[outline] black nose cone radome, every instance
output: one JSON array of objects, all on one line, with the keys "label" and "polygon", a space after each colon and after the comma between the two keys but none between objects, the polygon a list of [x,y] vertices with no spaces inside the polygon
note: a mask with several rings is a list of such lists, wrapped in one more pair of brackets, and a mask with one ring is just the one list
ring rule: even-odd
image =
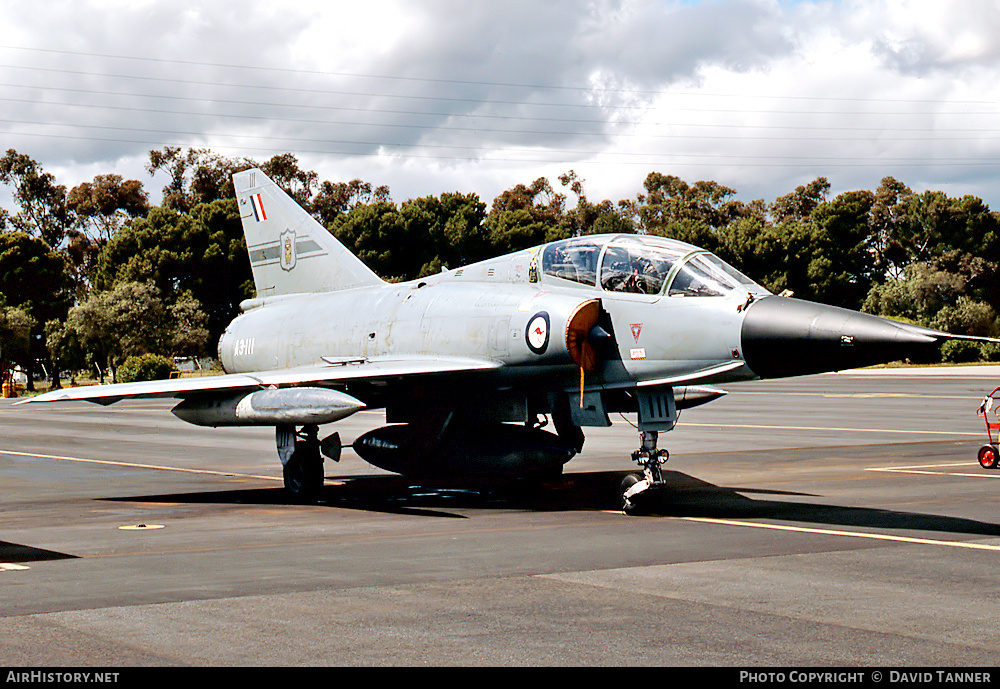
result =
[{"label": "black nose cone radome", "polygon": [[796,299],[772,296],[758,300],[747,308],[741,335],[744,359],[748,367],[762,379],[811,374],[855,368],[898,360],[917,355],[947,336],[943,333],[849,310]]}]

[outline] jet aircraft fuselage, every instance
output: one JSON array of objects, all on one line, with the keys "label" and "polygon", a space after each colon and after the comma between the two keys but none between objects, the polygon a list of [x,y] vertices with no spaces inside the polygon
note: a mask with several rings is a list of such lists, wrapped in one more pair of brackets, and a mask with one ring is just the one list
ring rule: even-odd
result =
[{"label": "jet aircraft fuselage", "polygon": [[[532,267],[546,251],[556,251],[567,245],[593,247],[596,261],[602,249],[625,246],[639,256],[648,246],[668,247],[679,256],[708,255],[694,247],[670,240],[624,236],[603,236],[551,244],[405,283],[350,289],[318,295],[297,295],[254,300],[245,304],[246,312],[232,323],[219,342],[219,356],[227,372],[250,372],[310,365],[325,358],[364,358],[442,355],[491,359],[500,362],[512,378],[549,376],[543,387],[558,390],[563,383],[576,384],[579,374],[567,341],[567,327],[579,306],[598,299],[615,346],[586,377],[586,386],[628,386],[640,381],[683,376],[715,366],[740,361],[742,312],[751,292],[758,298],[768,292],[756,285],[730,284],[707,297],[681,296],[608,289],[559,277]],[[750,379],[755,375],[742,365],[729,370],[727,380]]]},{"label": "jet aircraft fuselage", "polygon": [[641,443],[631,458],[643,467],[643,476],[627,479],[623,498],[626,509],[650,489],[663,487],[660,469],[667,452],[657,449],[657,434],[675,427],[677,411],[727,394],[713,384],[844,369],[897,359],[955,336],[842,309],[774,295],[708,251],[675,240],[641,235],[597,235],[566,239],[404,283],[384,282],[257,169],[233,175],[257,296],[245,302],[217,346],[227,375],[57,390],[28,400],[34,402],[80,399],[110,404],[125,398],[167,397],[181,400],[172,411],[186,421],[205,426],[273,425],[287,488],[297,497],[315,497],[323,484],[323,455],[338,461],[343,446],[337,432],[320,441],[317,428],[366,408],[385,408],[388,426],[369,431],[350,444],[361,457],[384,469],[414,476],[554,476],[584,445],[583,427],[609,426],[611,412],[635,412]]}]

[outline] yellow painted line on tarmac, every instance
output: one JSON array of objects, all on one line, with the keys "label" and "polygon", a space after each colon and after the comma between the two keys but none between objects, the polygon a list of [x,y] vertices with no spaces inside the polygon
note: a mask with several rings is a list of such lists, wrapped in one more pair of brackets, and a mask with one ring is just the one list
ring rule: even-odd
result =
[{"label": "yellow painted line on tarmac", "polygon": [[[900,467],[887,467],[883,469],[919,469],[943,467],[968,466],[973,463],[970,461],[963,461],[961,462],[955,462],[939,463],[915,465],[908,465]],[[879,470],[882,468],[872,468],[869,470]]]},{"label": "yellow painted line on tarmac", "polygon": [[676,519],[686,521],[780,531],[884,541],[921,545],[929,545],[976,550],[995,551],[1000,551],[1000,545],[993,545],[980,543],[919,538],[875,533],[838,530],[763,523],[701,517],[672,517]]},{"label": "yellow painted line on tarmac", "polygon": [[922,475],[936,475],[993,479],[1000,479],[1000,473],[996,472],[986,473],[971,473],[942,470],[951,467],[962,467],[975,466],[975,462],[967,461],[966,462],[944,463],[895,467],[869,467],[865,470],[889,473],[898,473]]},{"label": "yellow painted line on tarmac", "polygon": [[864,428],[826,427],[791,426],[754,424],[682,423],[681,426],[716,428],[803,431],[823,431],[857,433],[893,434],[906,435],[938,435],[968,437],[980,437],[983,433],[927,430],[908,430]]},{"label": "yellow painted line on tarmac", "polygon": [[275,481],[282,481],[283,479],[271,476],[247,474],[199,469],[194,469],[135,463],[74,457],[49,455],[19,451],[8,451],[0,450],[0,455],[20,456],[80,463],[98,464],[121,467],[199,474],[229,477],[250,478]]},{"label": "yellow painted line on tarmac", "polygon": [[922,400],[933,399],[944,399],[981,401],[983,396],[955,395],[928,395],[924,394],[916,395],[905,393],[840,393],[818,392],[792,392],[735,390],[731,393],[737,396],[749,395],[796,396],[832,398],[857,398],[861,399],[878,398],[918,398]]}]

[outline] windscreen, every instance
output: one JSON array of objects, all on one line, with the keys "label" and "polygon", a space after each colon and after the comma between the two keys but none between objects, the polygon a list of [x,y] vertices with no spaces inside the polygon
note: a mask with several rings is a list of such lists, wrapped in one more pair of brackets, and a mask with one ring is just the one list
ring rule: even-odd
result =
[{"label": "windscreen", "polygon": [[[668,296],[724,296],[734,290],[741,283],[748,287],[754,283],[713,255],[706,253],[700,253],[692,256],[682,265],[671,282]],[[747,282],[743,283],[742,276]]]}]

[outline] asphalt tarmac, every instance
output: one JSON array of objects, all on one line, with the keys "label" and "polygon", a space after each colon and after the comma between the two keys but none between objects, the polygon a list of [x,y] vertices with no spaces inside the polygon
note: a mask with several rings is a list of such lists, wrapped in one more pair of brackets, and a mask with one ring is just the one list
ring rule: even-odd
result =
[{"label": "asphalt tarmac", "polygon": [[[125,402],[107,408],[85,403],[13,406],[0,401],[0,666],[586,666],[990,666],[996,663],[1000,605],[1000,471],[981,470],[975,456],[987,433],[975,411],[984,394],[1000,384],[1000,369],[991,368],[840,374],[728,386],[729,396],[682,414],[678,429],[660,438],[672,455],[666,471],[670,487],[645,516],[627,517],[618,510],[618,488],[639,440],[628,419],[615,417],[612,429],[590,429],[584,452],[568,464],[564,479],[539,486],[415,483],[373,468],[347,450],[340,464],[326,463],[326,489],[319,505],[294,505],[284,493],[270,429],[200,429],[172,417],[169,401]],[[346,442],[383,422],[381,413],[362,412],[336,425]]]}]

